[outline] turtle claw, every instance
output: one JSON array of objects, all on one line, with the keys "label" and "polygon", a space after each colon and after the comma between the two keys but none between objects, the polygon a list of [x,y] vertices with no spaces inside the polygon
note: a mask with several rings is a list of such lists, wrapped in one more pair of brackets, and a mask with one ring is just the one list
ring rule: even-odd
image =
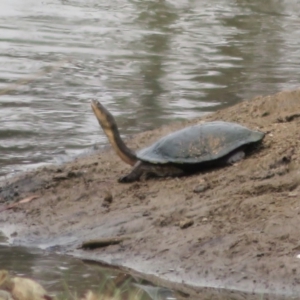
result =
[{"label": "turtle claw", "polygon": [[132,182],[132,179],[131,181],[129,177],[128,179],[128,175],[124,175],[124,176],[119,177],[118,182],[121,183],[128,183]]}]

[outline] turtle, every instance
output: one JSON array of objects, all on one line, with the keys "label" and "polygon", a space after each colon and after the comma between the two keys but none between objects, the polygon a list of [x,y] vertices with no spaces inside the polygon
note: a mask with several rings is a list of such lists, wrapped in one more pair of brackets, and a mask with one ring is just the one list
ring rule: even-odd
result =
[{"label": "turtle", "polygon": [[93,111],[99,123],[117,154],[123,161],[133,167],[130,173],[117,179],[121,183],[127,183],[137,181],[141,178],[148,178],[153,176],[162,177],[178,177],[184,175],[188,175],[202,170],[207,167],[214,166],[230,165],[243,159],[247,150],[258,144],[264,139],[265,133],[260,131],[249,129],[239,124],[225,121],[214,121],[201,123],[187,127],[169,134],[163,137],[151,145],[143,149],[136,152],[128,148],[120,136],[117,124],[112,114],[97,100],[92,100],[91,105]]}]

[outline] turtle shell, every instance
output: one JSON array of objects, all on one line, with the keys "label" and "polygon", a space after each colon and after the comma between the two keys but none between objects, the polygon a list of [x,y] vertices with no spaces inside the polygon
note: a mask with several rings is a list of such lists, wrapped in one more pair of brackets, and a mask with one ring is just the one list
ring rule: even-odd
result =
[{"label": "turtle shell", "polygon": [[137,152],[137,156],[140,160],[156,164],[164,164],[168,163],[181,164],[194,164],[207,162],[219,159],[239,148],[247,145],[260,142],[264,138],[265,133],[258,131],[251,130],[238,124],[234,123],[218,121],[217,121],[194,125],[172,133],[162,138],[150,146]]}]

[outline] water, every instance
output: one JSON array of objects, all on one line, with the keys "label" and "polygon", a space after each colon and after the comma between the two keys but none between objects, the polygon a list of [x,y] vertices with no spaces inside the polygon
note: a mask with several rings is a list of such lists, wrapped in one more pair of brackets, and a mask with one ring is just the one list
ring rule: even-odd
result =
[{"label": "water", "polygon": [[[110,285],[115,286],[119,273],[115,270],[109,269],[95,265],[87,264],[79,260],[73,258],[69,256],[59,255],[36,249],[31,249],[23,247],[8,247],[4,245],[0,245],[0,270],[5,269],[11,272],[15,276],[28,277],[38,281],[47,291],[50,295],[54,295],[58,296],[62,299],[75,299],[74,296],[82,297],[88,290],[104,294],[108,293]],[[127,299],[126,294],[131,293],[140,296],[135,299],[146,300],[175,300],[172,292],[164,288],[156,287],[150,285],[143,281],[133,280],[129,283],[130,278],[126,277],[127,283],[123,283],[124,290],[126,288],[127,292],[124,291],[124,299]]]},{"label": "water", "polygon": [[89,102],[91,98],[98,98],[116,115],[121,132],[125,135],[157,127],[176,119],[193,118],[257,95],[274,93],[283,89],[297,88],[300,75],[299,63],[300,23],[299,19],[300,1],[268,0],[223,0],[199,1],[173,0],[167,1],[131,0],[101,1],[97,0],[0,0],[0,115],[0,175],[11,174],[19,170],[49,162],[59,162],[90,149],[97,143],[104,144],[106,140],[91,112]]}]

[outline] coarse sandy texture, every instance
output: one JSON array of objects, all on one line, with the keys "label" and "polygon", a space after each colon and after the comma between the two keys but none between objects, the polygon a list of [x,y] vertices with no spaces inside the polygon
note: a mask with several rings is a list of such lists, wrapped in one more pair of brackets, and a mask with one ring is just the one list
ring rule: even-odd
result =
[{"label": "coarse sandy texture", "polygon": [[[3,230],[10,228],[15,243],[25,243],[34,246],[56,246],[75,255],[129,268],[158,283],[187,293],[198,299],[208,299],[213,294],[216,300],[219,292],[221,300],[225,293],[201,287],[215,287],[257,292],[259,296],[230,293],[230,299],[259,298],[263,292],[300,294],[300,261],[297,257],[300,252],[300,110],[300,91],[292,91],[246,101],[203,118],[180,122],[151,131],[142,133],[127,141],[130,148],[139,149],[150,144],[162,136],[177,129],[199,122],[217,120],[232,121],[267,133],[262,145],[242,161],[232,166],[210,170],[187,177],[156,179],[128,184],[117,184],[117,178],[129,171],[130,167],[123,163],[110,148],[96,154],[59,166],[44,167],[3,182],[0,192],[1,203],[13,202],[37,193],[39,198],[0,213],[0,220]],[[130,236],[120,243],[92,250],[76,249],[82,242],[92,239],[108,238],[122,235]],[[182,229],[182,225],[187,222],[187,228]],[[276,299],[273,294],[269,299]]]}]

